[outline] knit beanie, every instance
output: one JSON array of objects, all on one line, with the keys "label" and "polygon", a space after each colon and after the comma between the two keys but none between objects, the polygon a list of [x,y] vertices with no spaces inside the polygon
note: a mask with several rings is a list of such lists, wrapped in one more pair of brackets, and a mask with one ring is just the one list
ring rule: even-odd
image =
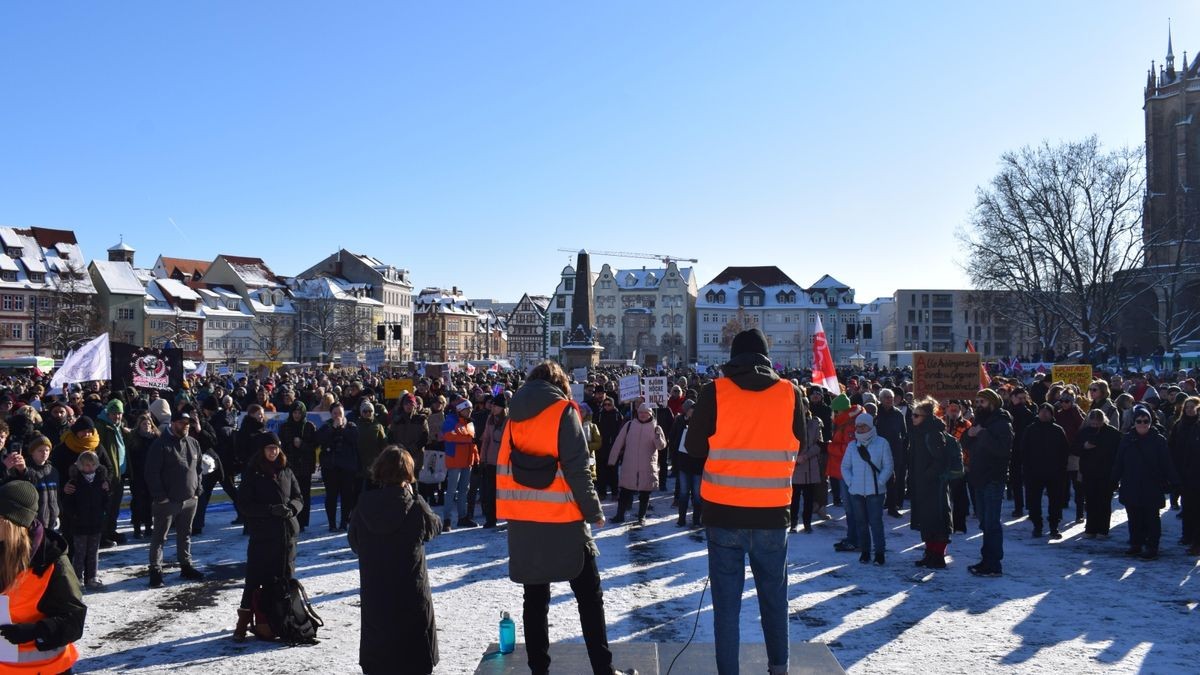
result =
[{"label": "knit beanie", "polygon": [[1003,404],[999,395],[997,392],[991,389],[984,389],[977,392],[977,397],[988,401],[994,411],[1001,409]]},{"label": "knit beanie", "polygon": [[26,446],[26,451],[31,452],[42,446],[53,447],[53,443],[45,435],[39,434],[35,434]]},{"label": "knit beanie", "polygon": [[850,409],[851,405],[849,397],[844,394],[840,394],[835,398],[834,398],[831,404],[831,410],[835,413],[846,411]]},{"label": "knit beanie", "polygon": [[864,412],[859,414],[855,419],[855,425],[865,424],[869,426],[874,427],[874,418],[869,414]]},{"label": "knit beanie", "polygon": [[731,359],[745,353],[758,354],[764,356],[768,355],[767,341],[761,330],[754,328],[738,333],[734,338],[732,342],[730,355]]},{"label": "knit beanie", "polygon": [[77,419],[71,427],[70,431],[77,433],[81,431],[86,431],[93,430],[94,432],[95,426],[93,421],[90,417],[82,416]]},{"label": "knit beanie", "polygon": [[124,403],[119,399],[113,399],[107,405],[105,409],[110,415],[116,413],[124,413]]},{"label": "knit beanie", "polygon": [[14,480],[0,486],[0,516],[24,528],[29,528],[37,517],[39,500],[37,490],[32,483],[24,480]]}]

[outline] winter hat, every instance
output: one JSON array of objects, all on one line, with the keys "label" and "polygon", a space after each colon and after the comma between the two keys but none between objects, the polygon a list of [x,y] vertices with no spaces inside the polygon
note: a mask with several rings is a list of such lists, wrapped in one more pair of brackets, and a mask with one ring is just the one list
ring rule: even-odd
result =
[{"label": "winter hat", "polygon": [[164,399],[160,398],[151,402],[149,406],[149,410],[157,424],[162,424],[170,420],[171,416],[171,405]]},{"label": "winter hat", "polygon": [[983,389],[978,392],[976,396],[989,402],[989,403],[994,410],[998,410],[1002,408],[1002,402],[998,393],[991,389]]},{"label": "winter hat", "polygon": [[851,406],[850,399],[844,394],[840,394],[831,402],[831,410],[836,413],[849,410]]},{"label": "winter hat", "polygon": [[1148,386],[1145,392],[1142,397],[1144,401],[1155,400],[1162,400],[1156,388],[1152,386]]},{"label": "winter hat", "polygon": [[105,409],[109,414],[118,413],[124,413],[124,403],[119,399],[113,399],[107,405]]},{"label": "winter hat", "polygon": [[272,445],[282,447],[282,445],[278,435],[273,432],[266,432],[259,435],[257,439],[257,449],[260,451],[265,448]]},{"label": "winter hat", "polygon": [[95,431],[95,426],[93,420],[89,417],[85,416],[81,416],[71,427],[71,432],[76,433],[83,431]]},{"label": "winter hat", "polygon": [[469,400],[464,399],[455,406],[455,410],[458,412],[463,412],[463,411],[472,409],[473,406]]},{"label": "winter hat", "polygon": [[683,412],[687,413],[686,412],[692,409],[695,405],[695,401],[690,399],[686,399],[683,403],[681,407]]},{"label": "winter hat", "polygon": [[301,401],[298,400],[293,403],[289,412],[294,412],[299,411],[306,414],[307,412],[307,408],[305,404]]},{"label": "winter hat", "polygon": [[764,356],[768,355],[767,341],[761,330],[754,328],[738,333],[734,338],[731,345],[730,355],[731,359],[743,354],[758,354]]},{"label": "winter hat", "polygon": [[26,446],[26,451],[31,452],[42,446],[51,447],[53,446],[52,442],[45,436],[41,434],[35,434]]},{"label": "winter hat", "polygon": [[[508,409],[508,402],[507,395],[506,397],[503,392],[501,394],[496,396],[492,398],[491,404],[503,409]],[[586,404],[581,404],[581,408],[586,407]],[[590,408],[589,413],[590,415]]]},{"label": "winter hat", "polygon": [[855,425],[864,424],[869,426],[874,427],[874,418],[869,414],[864,412],[859,414],[855,419]]},{"label": "winter hat", "polygon": [[637,408],[638,413],[644,412],[648,412],[653,413],[653,408],[648,402],[642,402]]},{"label": "winter hat", "polygon": [[415,396],[411,393],[407,393],[401,397],[400,400],[401,405],[406,403],[410,403],[416,406],[417,400]]},{"label": "winter hat", "polygon": [[205,410],[214,412],[219,410],[219,405],[216,396],[208,396],[202,404],[202,408]]},{"label": "winter hat", "polygon": [[32,483],[24,480],[14,480],[0,486],[0,516],[24,528],[30,528],[37,516],[39,499],[37,490]]},{"label": "winter hat", "polygon": [[878,403],[877,397],[873,393],[869,392],[864,392],[861,397],[862,403],[863,405],[875,403]]}]

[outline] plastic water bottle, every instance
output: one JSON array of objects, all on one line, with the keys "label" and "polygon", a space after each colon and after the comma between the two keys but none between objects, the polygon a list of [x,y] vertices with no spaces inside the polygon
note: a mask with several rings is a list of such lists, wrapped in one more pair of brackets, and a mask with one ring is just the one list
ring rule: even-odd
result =
[{"label": "plastic water bottle", "polygon": [[502,617],[499,623],[499,649],[502,654],[510,654],[515,650],[516,638],[515,624],[508,612],[502,612]]}]

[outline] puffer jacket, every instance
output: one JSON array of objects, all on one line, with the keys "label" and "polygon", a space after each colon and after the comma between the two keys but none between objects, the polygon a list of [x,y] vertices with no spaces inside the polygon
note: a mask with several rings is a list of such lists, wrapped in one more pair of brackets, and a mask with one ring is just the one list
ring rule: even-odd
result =
[{"label": "puffer jacket", "polygon": [[864,410],[860,405],[853,405],[850,409],[834,414],[833,423],[834,428],[828,450],[827,472],[830,477],[842,479],[842,462],[849,445],[855,441],[855,420]]},{"label": "puffer jacket", "polygon": [[878,471],[878,475],[861,456],[858,448],[863,445],[856,438],[847,448],[842,461],[841,472],[851,495],[868,496],[886,494],[888,481],[894,472],[894,465],[890,445],[887,440],[875,434],[865,446],[871,462]]},{"label": "puffer jacket", "polygon": [[641,422],[638,418],[626,423],[618,435],[608,459],[608,464],[615,467],[620,459],[619,486],[624,489],[638,491],[650,491],[658,488],[658,452],[666,447],[665,434],[652,417],[649,422]]}]

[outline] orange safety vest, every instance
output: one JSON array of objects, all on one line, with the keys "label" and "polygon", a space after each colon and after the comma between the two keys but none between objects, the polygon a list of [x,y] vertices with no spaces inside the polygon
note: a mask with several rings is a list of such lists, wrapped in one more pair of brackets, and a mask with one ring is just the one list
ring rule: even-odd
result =
[{"label": "orange safety vest", "polygon": [[568,401],[559,401],[549,406],[532,419],[519,422],[510,419],[505,426],[498,454],[496,482],[496,509],[498,519],[550,523],[583,522],[583,515],[559,466],[551,484],[545,489],[534,489],[517,483],[512,473],[511,452],[514,441],[522,453],[558,458],[558,439],[559,427]]},{"label": "orange safety vest", "polygon": [[[52,564],[39,576],[27,569],[18,576],[9,591],[3,593],[8,597],[11,623],[36,623],[46,617],[36,608],[45,593],[56,568],[56,564]],[[78,653],[74,645],[70,644],[54,649],[42,651],[37,648],[36,643],[32,641],[18,645],[18,662],[0,662],[0,673],[24,673],[55,674],[64,672],[70,669],[78,659]]]},{"label": "orange safety vest", "polygon": [[717,404],[717,419],[714,433],[709,439],[709,454],[705,464],[700,488],[702,499],[712,503],[743,507],[780,507],[789,505],[791,498],[791,479],[801,441],[794,435],[791,422],[795,408],[795,389],[789,381],[781,380],[764,391],[743,390],[726,377],[715,380]]}]

